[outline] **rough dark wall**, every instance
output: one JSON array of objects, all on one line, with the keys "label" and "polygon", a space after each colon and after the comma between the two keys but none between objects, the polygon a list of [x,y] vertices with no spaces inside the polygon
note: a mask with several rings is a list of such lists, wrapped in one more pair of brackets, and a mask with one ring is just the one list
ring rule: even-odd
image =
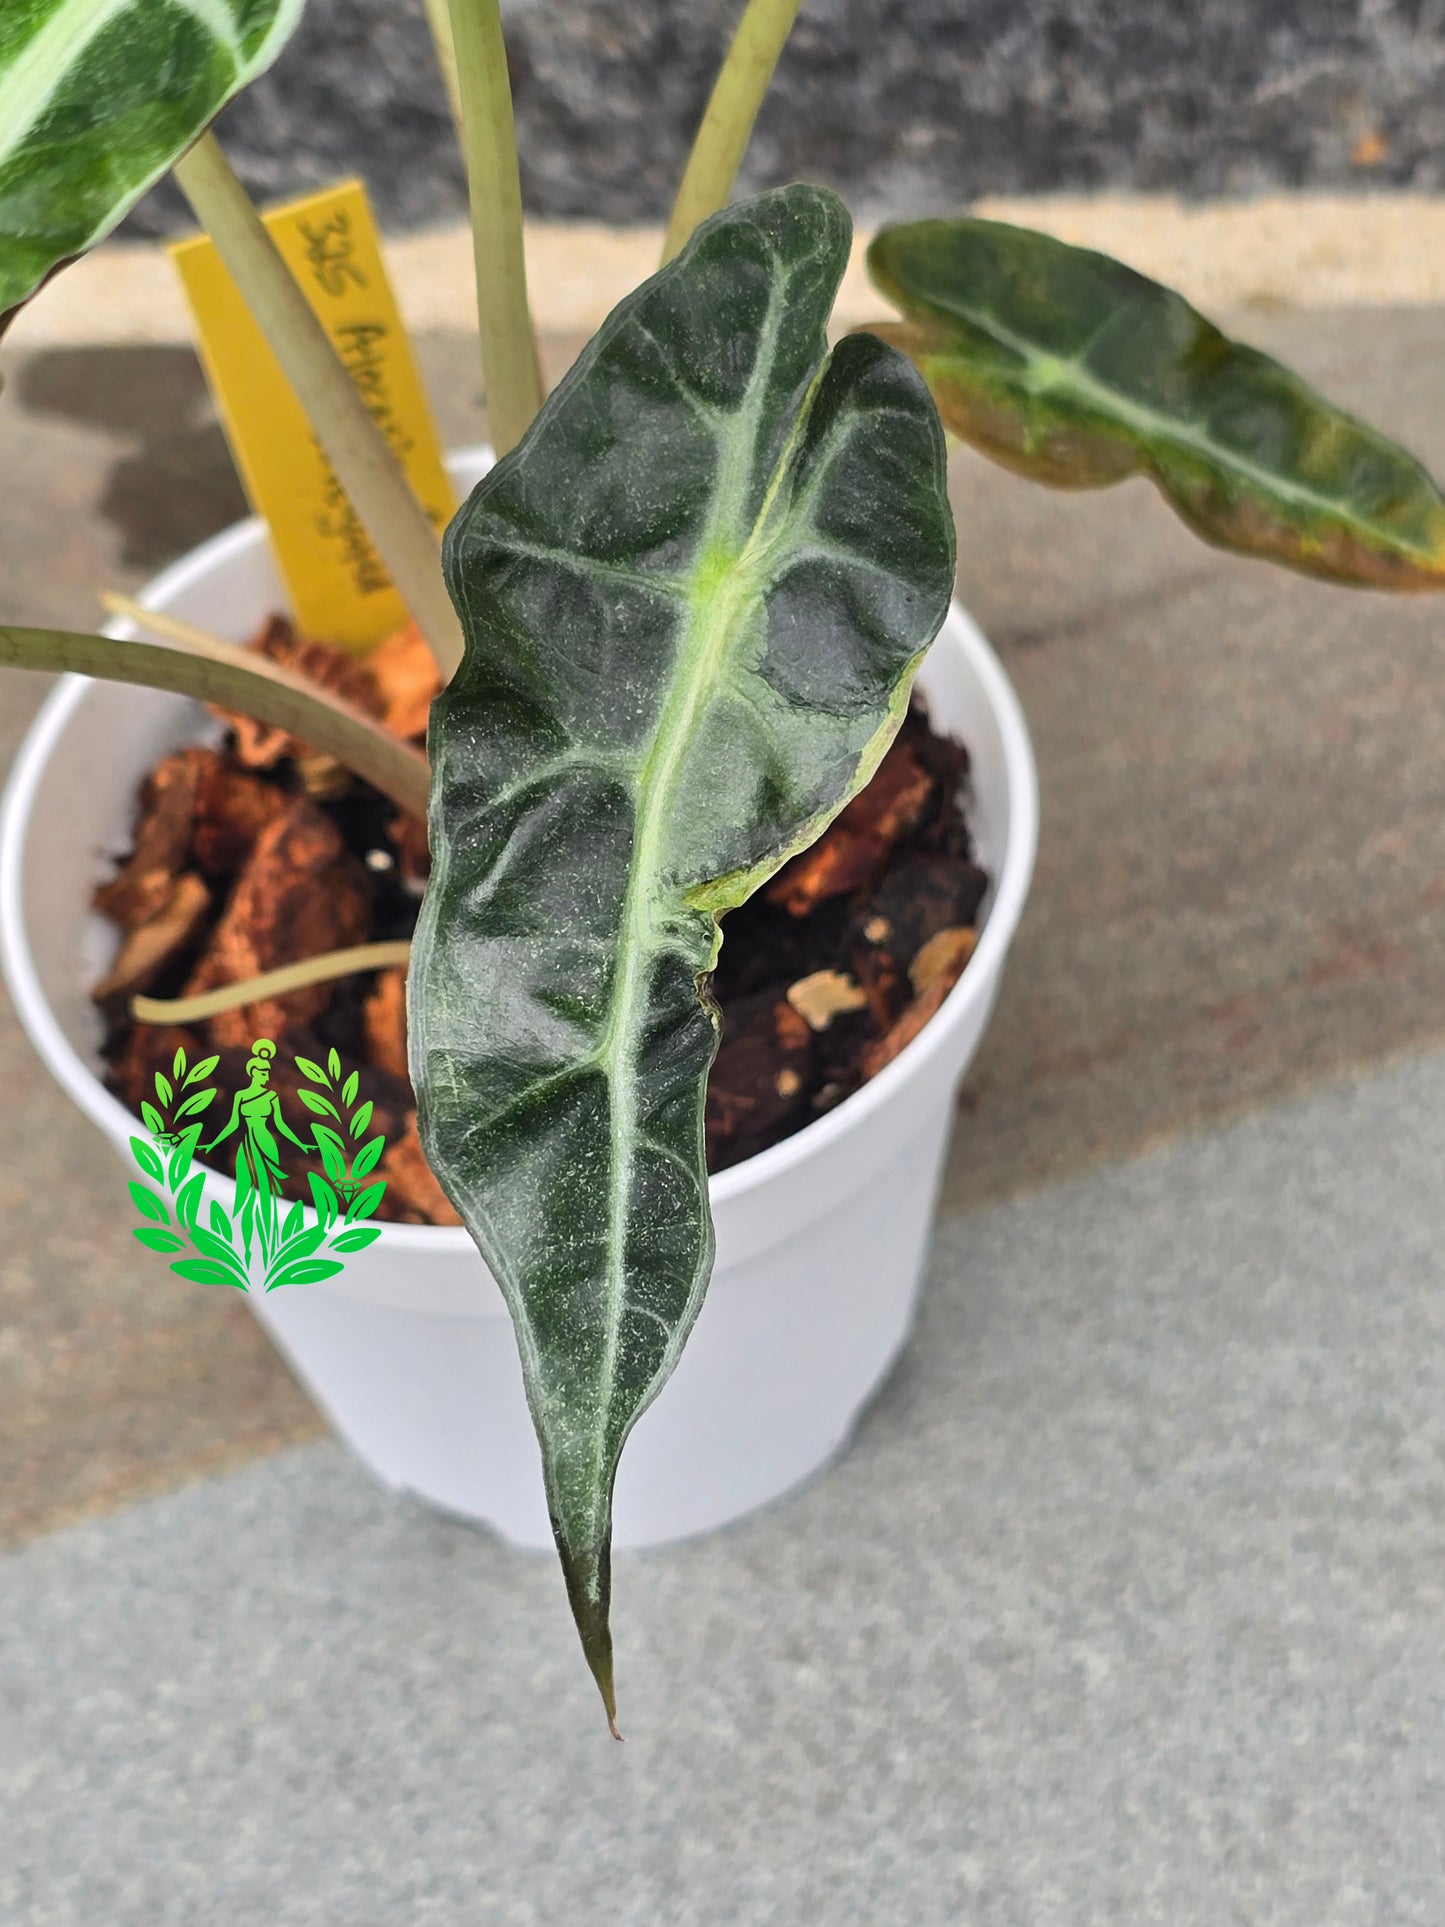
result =
[{"label": "rough dark wall", "polygon": [[[1128,187],[1209,195],[1285,185],[1445,185],[1445,0],[807,0],[755,135],[746,178],[757,185],[807,174],[838,186],[864,216],[947,207],[981,192]],[[634,221],[662,216],[742,0],[504,0],[529,208],[538,214]],[[312,0],[303,28],[275,71],[225,116],[225,139],[256,189],[274,194],[363,169],[389,222],[409,226],[460,212],[463,188],[419,0]],[[153,228],[171,205],[154,199],[140,219]]]}]

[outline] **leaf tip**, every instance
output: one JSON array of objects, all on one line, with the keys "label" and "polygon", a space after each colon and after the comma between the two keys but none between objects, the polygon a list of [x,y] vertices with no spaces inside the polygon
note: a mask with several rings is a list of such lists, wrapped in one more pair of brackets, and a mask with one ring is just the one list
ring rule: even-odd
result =
[{"label": "leaf tip", "polygon": [[602,1699],[610,1733],[616,1741],[624,1739],[617,1727],[612,1636],[610,1629],[610,1542],[578,1551],[566,1545],[558,1531],[557,1541],[569,1602],[583,1652]]}]

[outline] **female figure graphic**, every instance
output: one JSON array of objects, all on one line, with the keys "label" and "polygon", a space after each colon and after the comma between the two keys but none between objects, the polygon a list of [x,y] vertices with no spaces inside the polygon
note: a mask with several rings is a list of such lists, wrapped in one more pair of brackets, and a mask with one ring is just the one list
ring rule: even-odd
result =
[{"label": "female figure graphic", "polygon": [[237,1183],[236,1204],[242,1227],[248,1265],[254,1228],[263,1261],[268,1263],[278,1240],[278,1199],[286,1180],[276,1137],[277,1131],[304,1152],[312,1152],[315,1147],[296,1135],[282,1115],[279,1094],[269,1087],[270,1068],[277,1049],[271,1039],[256,1039],[246,1067],[250,1084],[236,1095],[228,1124],[202,1149],[209,1151],[244,1126],[244,1133],[237,1155]]}]

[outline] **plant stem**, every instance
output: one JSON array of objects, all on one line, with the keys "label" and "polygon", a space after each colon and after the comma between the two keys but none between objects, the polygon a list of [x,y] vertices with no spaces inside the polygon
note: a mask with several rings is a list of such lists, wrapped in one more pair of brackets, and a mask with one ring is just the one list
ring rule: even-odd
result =
[{"label": "plant stem", "polygon": [[667,229],[662,258],[664,265],[680,252],[700,222],[727,204],[759,110],[802,0],[749,0],[712,93],[690,154]]},{"label": "plant stem", "polygon": [[424,0],[425,9],[458,140],[463,141],[463,114],[455,44],[452,31],[448,0]]},{"label": "plant stem", "polygon": [[469,184],[481,349],[490,431],[499,458],[519,442],[542,403],[543,391],[527,296],[520,184],[511,93],[498,0],[449,0],[462,109],[463,137]]},{"label": "plant stem", "polygon": [[315,314],[213,136],[207,134],[176,164],[175,176],[218,251],[307,416],[406,605],[428,641],[444,677],[449,677],[461,660],[461,629],[440,572],[437,535],[403,475],[383,434],[365,406],[319,318]]},{"label": "plant stem", "polygon": [[[98,600],[108,615],[119,617],[148,632],[155,639],[176,644],[192,652],[214,657],[220,652],[236,651],[240,646],[229,642],[210,631],[160,611],[150,609],[134,599],[117,591],[106,589],[99,593]],[[243,652],[248,663],[272,660],[257,653]]]},{"label": "plant stem", "polygon": [[242,713],[286,730],[373,784],[405,810],[426,819],[429,784],[426,757],[357,708],[298,674],[252,652],[217,640],[180,647],[66,631],[0,626],[0,665],[55,672],[70,672],[177,692]]},{"label": "plant stem", "polygon": [[369,943],[321,954],[210,991],[176,999],[154,999],[138,995],[132,998],[129,1012],[136,1021],[151,1024],[183,1024],[202,1021],[223,1012],[315,984],[358,973],[406,966],[412,945],[406,940]]}]

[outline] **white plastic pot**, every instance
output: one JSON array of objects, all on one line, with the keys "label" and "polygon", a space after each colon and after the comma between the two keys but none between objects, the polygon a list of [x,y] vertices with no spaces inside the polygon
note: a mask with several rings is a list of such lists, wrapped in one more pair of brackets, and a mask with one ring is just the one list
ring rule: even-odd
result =
[{"label": "white plastic pot", "polygon": [[[699,1534],[745,1514],[806,1479],[837,1454],[904,1343],[912,1322],[957,1087],[987,1024],[1032,873],[1037,827],[1036,775],[1025,721],[999,663],[968,616],[956,605],[920,676],[935,725],[966,742],[972,759],[971,823],[992,882],[979,944],[958,985],[917,1040],[857,1094],[790,1139],[712,1180],[717,1262],[706,1304],[674,1377],[635,1430],[623,1459],[616,1497],[616,1544],[635,1548]],[[379,1479],[535,1548],[552,1544],[538,1462],[509,1318],[499,1292],[464,1230],[391,1225],[334,1280],[251,1298],[254,1311],[339,1434]],[[205,733],[205,713],[186,698],[69,676],[53,691],[19,752],[0,817],[0,950],[20,1019],[53,1075],[128,1161],[135,1121],[97,1078],[99,1025],[87,992],[112,957],[116,934],[89,909],[94,886],[129,840],[137,785],[158,756]],[[240,641],[282,600],[262,527],[249,520],[201,546],[150,585],[148,604]],[[453,479],[469,488],[487,465],[481,450],[453,458]],[[137,1246],[136,1263],[156,1266],[158,1291],[168,1276]]]}]

